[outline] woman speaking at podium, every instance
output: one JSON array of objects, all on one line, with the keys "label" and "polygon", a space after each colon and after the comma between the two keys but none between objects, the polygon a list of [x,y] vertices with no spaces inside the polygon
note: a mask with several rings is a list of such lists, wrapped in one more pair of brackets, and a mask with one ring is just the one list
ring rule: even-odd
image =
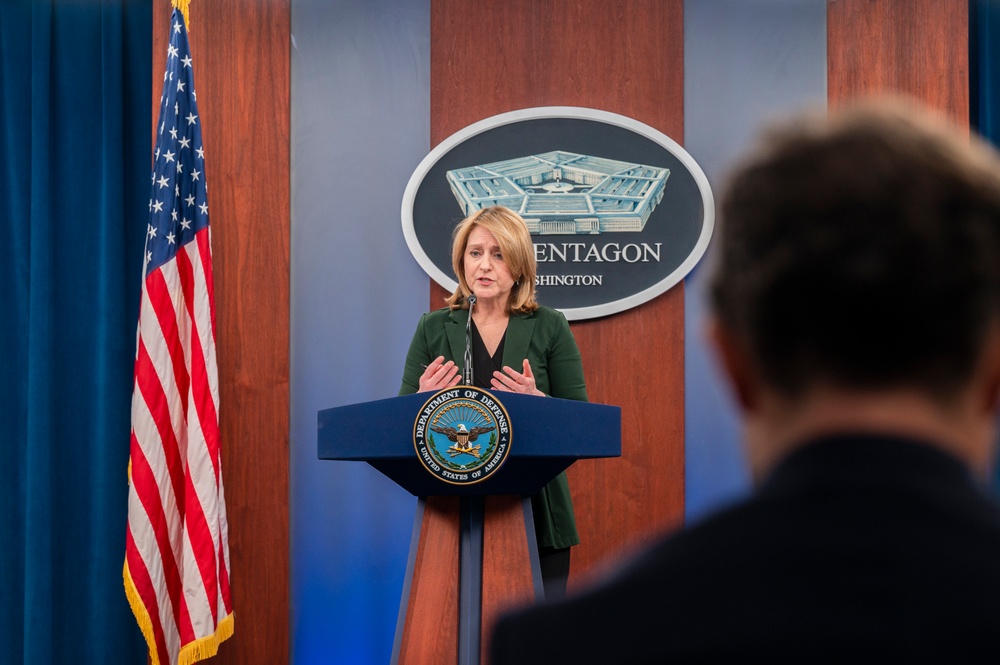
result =
[{"label": "woman speaking at podium", "polygon": [[[538,304],[535,297],[536,265],[531,237],[523,219],[509,208],[494,206],[474,212],[455,228],[452,246],[452,266],[459,284],[442,309],[421,316],[406,358],[400,394],[439,390],[458,384],[463,378],[449,341],[448,330],[460,329],[462,340],[471,328],[471,360],[474,386],[485,389],[587,401],[587,395],[580,354],[564,314]],[[579,543],[567,479],[563,472],[531,499],[546,599],[563,596],[569,571],[570,547]]]}]

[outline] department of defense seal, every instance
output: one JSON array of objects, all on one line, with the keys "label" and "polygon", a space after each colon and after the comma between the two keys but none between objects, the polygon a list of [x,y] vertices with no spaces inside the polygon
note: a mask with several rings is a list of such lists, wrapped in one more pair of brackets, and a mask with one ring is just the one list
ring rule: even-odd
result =
[{"label": "department of defense seal", "polygon": [[508,415],[503,405],[488,392],[469,386],[456,386],[436,393],[421,407],[414,425],[414,444],[418,459],[430,473],[446,483],[457,485],[468,485],[484,481],[499,469],[509,454],[511,441],[511,429]]}]

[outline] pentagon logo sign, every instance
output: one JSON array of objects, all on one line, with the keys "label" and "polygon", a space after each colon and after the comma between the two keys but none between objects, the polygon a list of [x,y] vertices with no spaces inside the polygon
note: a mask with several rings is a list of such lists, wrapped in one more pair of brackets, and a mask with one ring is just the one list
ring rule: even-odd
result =
[{"label": "pentagon logo sign", "polygon": [[414,443],[418,459],[430,473],[446,483],[457,485],[471,485],[485,480],[500,468],[510,452],[511,432],[509,417],[504,407],[488,392],[469,386],[457,386],[437,392],[421,408],[414,425]]},{"label": "pentagon logo sign", "polygon": [[470,125],[445,140],[424,158],[411,177],[402,201],[402,227],[411,253],[432,279],[451,292],[457,285],[451,270],[451,232],[460,220],[479,209],[497,204],[513,209],[524,218],[531,232],[538,269],[536,285],[540,302],[560,310],[572,321],[617,313],[653,299],[683,279],[706,252],[714,225],[714,202],[706,176],[690,155],[666,135],[633,119],[599,110],[571,107],[542,107],[501,114]]}]

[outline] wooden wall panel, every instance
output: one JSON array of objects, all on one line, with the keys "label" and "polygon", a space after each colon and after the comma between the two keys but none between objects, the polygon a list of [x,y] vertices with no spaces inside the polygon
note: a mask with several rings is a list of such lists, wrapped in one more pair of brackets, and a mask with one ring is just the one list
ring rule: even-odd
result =
[{"label": "wooden wall panel", "polygon": [[420,665],[424,663],[453,664],[458,661],[459,641],[459,594],[461,533],[460,528],[460,503],[457,497],[427,497],[420,531],[419,542],[407,604],[405,628],[399,647],[398,662],[403,665]]},{"label": "wooden wall panel", "polygon": [[[683,136],[683,0],[540,2],[533,0],[431,0],[431,142],[433,146],[465,125],[499,113],[525,107],[559,105],[591,107],[634,117],[680,142]],[[684,492],[684,307],[683,285],[630,312],[571,325],[582,353],[590,400],[623,407],[623,456],[621,460],[580,462],[569,470],[582,544],[573,550],[573,580],[626,545],[647,541],[655,533],[682,520]],[[431,284],[431,308],[441,307],[444,291]]]},{"label": "wooden wall panel", "polygon": [[[197,0],[191,3],[190,41],[206,157],[206,172],[212,229],[223,464],[228,519],[236,634],[221,645],[215,664],[287,663],[289,659],[289,254],[290,0]],[[153,27],[154,124],[162,79],[169,28],[170,2],[158,0]]]},{"label": "wooden wall panel", "polygon": [[968,0],[828,0],[828,98],[831,106],[856,97],[888,92],[910,95],[947,114],[959,124],[967,127],[969,122]]}]

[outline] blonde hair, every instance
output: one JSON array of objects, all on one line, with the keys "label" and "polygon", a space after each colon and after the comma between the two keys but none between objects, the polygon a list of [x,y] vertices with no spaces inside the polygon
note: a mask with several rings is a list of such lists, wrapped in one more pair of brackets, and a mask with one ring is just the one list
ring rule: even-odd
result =
[{"label": "blonde hair", "polygon": [[458,287],[446,301],[451,310],[468,308],[467,297],[472,291],[465,279],[464,262],[465,250],[469,235],[476,226],[480,226],[492,233],[496,239],[505,263],[515,280],[506,309],[510,315],[534,312],[539,306],[535,297],[536,264],[533,245],[526,223],[517,213],[503,206],[492,206],[474,212],[457,225],[453,233],[452,252],[452,266],[458,281]]}]

